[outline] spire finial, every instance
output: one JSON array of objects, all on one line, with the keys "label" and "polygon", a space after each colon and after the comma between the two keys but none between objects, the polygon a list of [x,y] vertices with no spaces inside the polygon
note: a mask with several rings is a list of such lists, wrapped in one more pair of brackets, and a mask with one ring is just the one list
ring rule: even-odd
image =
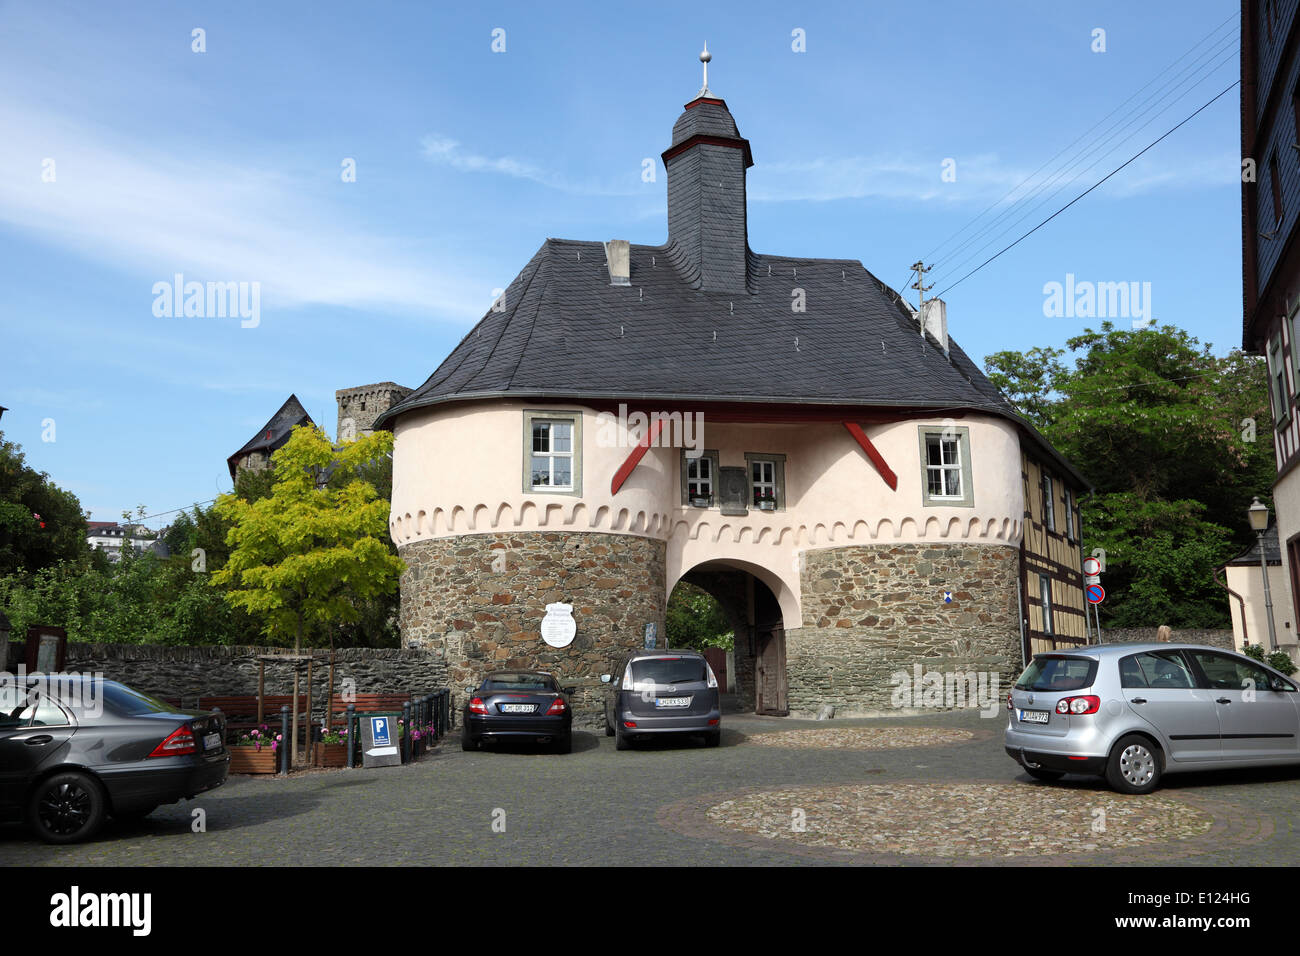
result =
[{"label": "spire finial", "polygon": [[711,95],[708,86],[708,64],[711,60],[711,55],[707,49],[707,41],[702,51],[699,55],[699,59],[703,65],[703,85],[697,96],[704,96]]}]

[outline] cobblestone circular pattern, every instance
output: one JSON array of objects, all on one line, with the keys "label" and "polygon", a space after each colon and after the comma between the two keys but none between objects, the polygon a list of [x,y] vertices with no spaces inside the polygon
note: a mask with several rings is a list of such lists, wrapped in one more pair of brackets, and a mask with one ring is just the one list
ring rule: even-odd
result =
[{"label": "cobblestone circular pattern", "polygon": [[[1273,820],[1237,806],[1180,794],[1122,795],[1107,790],[987,781],[951,784],[915,781],[751,790],[698,796],[660,809],[657,822],[671,830],[735,845],[779,847],[793,854],[875,864],[945,865],[1032,864],[1086,864],[1139,862],[1156,847],[1164,858],[1210,853],[1216,848],[1262,842],[1273,836]],[[802,811],[803,831],[795,829],[795,810]]]},{"label": "cobblestone circular pattern", "polygon": [[750,744],[801,749],[880,750],[935,746],[963,743],[976,739],[976,732],[964,729],[917,726],[876,726],[872,727],[816,728],[757,733],[747,736],[744,742]]}]

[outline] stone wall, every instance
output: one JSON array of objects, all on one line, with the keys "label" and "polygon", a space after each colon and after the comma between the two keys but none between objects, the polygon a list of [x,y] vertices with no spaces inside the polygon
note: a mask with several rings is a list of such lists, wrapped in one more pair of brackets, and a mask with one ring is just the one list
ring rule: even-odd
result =
[{"label": "stone wall", "polygon": [[[789,705],[793,716],[811,716],[824,703],[834,704],[837,716],[895,713],[891,676],[901,670],[913,676],[915,664],[927,671],[997,673],[1000,688],[1008,687],[1021,669],[1018,610],[1016,604],[1019,552],[1012,546],[936,543],[848,547],[806,551],[801,576],[803,627],[786,629]],[[952,603],[944,603],[943,592],[952,591]]]},{"label": "stone wall", "polygon": [[[1171,639],[1172,643],[1203,644],[1231,651],[1235,650],[1233,630],[1226,629],[1173,629]],[[1102,628],[1102,643],[1144,643],[1157,641],[1157,628],[1116,629]]]},{"label": "stone wall", "polygon": [[[590,532],[522,532],[467,535],[419,541],[398,548],[407,566],[401,581],[400,626],[404,645],[425,649],[444,658],[453,690],[460,692],[492,669],[523,668],[548,670],[576,690],[572,702],[580,725],[599,723],[606,689],[598,677],[615,671],[626,654],[643,646],[645,624],[655,621],[662,642],[666,582],[664,542],[644,537]],[[568,648],[552,648],[541,640],[540,627],[547,603],[571,603],[578,632]]]},{"label": "stone wall", "polygon": [[[68,644],[65,671],[98,673],[152,695],[181,699],[187,705],[200,696],[256,695],[258,685],[258,656],[287,652],[284,648],[240,646],[183,646],[96,644]],[[448,686],[445,662],[438,656],[422,650],[353,648],[335,650],[335,693],[339,692],[344,679],[354,679],[356,693],[415,693],[419,696]],[[312,670],[314,716],[323,717],[329,674],[328,651],[319,651]],[[264,691],[268,694],[292,693],[293,668],[291,663],[267,662]],[[11,642],[9,658],[12,668],[23,658],[23,644]],[[306,692],[305,664],[299,692]]]}]

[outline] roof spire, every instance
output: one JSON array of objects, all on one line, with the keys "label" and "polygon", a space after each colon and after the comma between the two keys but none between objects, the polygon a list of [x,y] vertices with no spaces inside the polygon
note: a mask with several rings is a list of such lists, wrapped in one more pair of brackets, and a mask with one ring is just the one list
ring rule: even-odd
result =
[{"label": "roof spire", "polygon": [[711,60],[711,55],[707,49],[707,41],[702,51],[699,55],[699,59],[703,65],[703,85],[696,97],[712,96],[708,86],[708,64]]}]

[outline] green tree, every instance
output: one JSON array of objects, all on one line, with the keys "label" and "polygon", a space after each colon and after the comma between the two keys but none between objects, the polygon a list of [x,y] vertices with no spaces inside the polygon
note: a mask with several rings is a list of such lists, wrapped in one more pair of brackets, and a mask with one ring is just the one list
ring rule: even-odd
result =
[{"label": "green tree", "polygon": [[1048,348],[996,353],[984,361],[991,380],[1094,485],[1095,494],[1081,502],[1085,550],[1103,546],[1107,552],[1107,600],[1100,610],[1107,626],[1215,626],[1228,622],[1227,602],[1212,578],[1213,570],[1252,542],[1246,511],[1254,495],[1266,498],[1275,474],[1265,363],[1238,350],[1221,357],[1183,330],[1164,325],[1138,331],[1118,330],[1109,321],[1067,341],[1065,350]]},{"label": "green tree", "polygon": [[225,600],[261,619],[265,635],[275,643],[292,643],[297,650],[305,643],[325,643],[332,627],[359,619],[358,603],[395,590],[404,564],[387,546],[388,504],[370,483],[355,476],[357,471],[392,450],[392,433],[376,432],[335,450],[321,429],[299,426],[273,458],[275,481],[271,496],[252,501],[225,494],[216,502],[215,513],[231,525],[226,539],[231,551],[223,567],[212,573],[212,584],[226,589]]},{"label": "green tree", "polygon": [[692,648],[698,650],[713,648],[734,649],[734,636],[730,622],[720,604],[709,594],[696,586],[686,582],[680,582],[674,589],[667,604],[665,626],[668,646],[676,648]]},{"label": "green tree", "polygon": [[86,517],[76,496],[56,486],[46,473],[38,472],[27,465],[21,446],[6,440],[0,431],[0,576],[22,569],[33,571],[52,566],[62,561],[84,561],[88,556]]}]

